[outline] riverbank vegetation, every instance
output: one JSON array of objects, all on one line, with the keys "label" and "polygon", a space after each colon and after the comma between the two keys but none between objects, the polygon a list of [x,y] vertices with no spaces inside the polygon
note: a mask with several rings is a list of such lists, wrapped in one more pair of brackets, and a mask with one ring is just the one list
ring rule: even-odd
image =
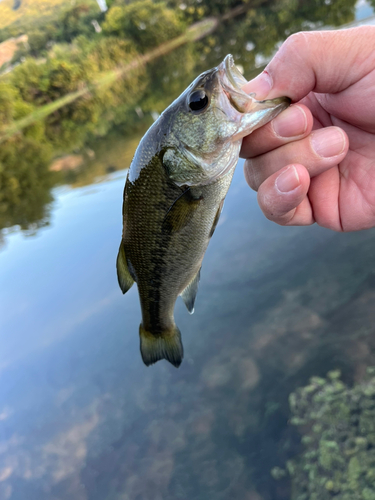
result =
[{"label": "riverbank vegetation", "polygon": [[274,479],[279,480],[289,476],[292,482],[291,500],[329,500],[333,498],[337,500],[375,500],[375,373],[374,367],[369,367],[363,381],[350,388],[340,379],[340,371],[331,371],[326,378],[312,377],[308,385],[291,394],[289,399],[292,416],[291,424],[297,426],[301,435],[301,454],[294,459],[288,461],[285,468],[275,467],[271,472]]}]

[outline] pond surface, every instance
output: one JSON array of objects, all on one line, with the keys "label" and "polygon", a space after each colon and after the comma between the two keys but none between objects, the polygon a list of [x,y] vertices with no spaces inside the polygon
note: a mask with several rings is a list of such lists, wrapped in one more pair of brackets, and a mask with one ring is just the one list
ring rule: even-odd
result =
[{"label": "pond surface", "polygon": [[270,469],[296,452],[296,441],[288,424],[288,394],[312,375],[323,374],[333,368],[341,367],[347,380],[360,379],[367,365],[374,363],[375,297],[375,230],[341,235],[314,226],[306,228],[280,228],[265,220],[256,203],[256,197],[246,185],[239,164],[216,232],[205,257],[194,316],[190,316],[179,298],[175,316],[183,336],[186,357],[178,370],[164,361],[146,369],[140,358],[138,333],[140,310],[135,286],[124,298],[118,287],[115,272],[115,260],[121,232],[121,202],[125,172],[115,173],[102,183],[76,189],[62,188],[56,191],[50,226],[25,239],[20,233],[8,234],[7,244],[0,255],[1,284],[0,421],[0,499],[124,499],[289,498],[269,474]]},{"label": "pond surface", "polygon": [[[123,296],[117,284],[115,262],[121,235],[121,209],[126,170],[117,171],[83,187],[56,187],[48,225],[27,237],[16,228],[7,232],[0,254],[0,500],[184,500],[191,499],[286,500],[290,498],[289,482],[275,482],[269,471],[299,453],[298,431],[289,424],[288,395],[314,375],[325,375],[329,370],[339,368],[348,384],[361,380],[367,366],[375,364],[375,230],[340,235],[315,226],[303,228],[281,228],[266,220],[257,205],[256,196],[245,183],[240,161],[218,226],[204,260],[194,316],[188,314],[180,298],[176,305],[176,321],[182,332],[186,358],[178,370],[164,361],[146,369],[140,357],[138,329],[141,318],[136,286]],[[108,141],[107,165],[116,163],[112,139]]]}]

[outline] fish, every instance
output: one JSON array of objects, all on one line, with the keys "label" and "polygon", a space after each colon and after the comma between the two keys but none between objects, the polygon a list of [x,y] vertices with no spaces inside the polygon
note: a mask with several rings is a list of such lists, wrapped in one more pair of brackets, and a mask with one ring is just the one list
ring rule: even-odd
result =
[{"label": "fish", "polygon": [[239,156],[243,137],[267,123],[290,105],[290,99],[286,97],[260,101],[255,99],[255,94],[247,94],[241,89],[247,81],[234,63],[233,57],[229,54],[218,66],[201,74],[191,84],[159,117],[144,135],[136,151],[127,175],[123,200],[123,232],[116,263],[119,286],[124,294],[137,282],[142,316],[142,321],[139,328],[141,357],[147,367],[164,358],[177,368],[183,360],[183,346],[180,332],[174,320],[174,309],[177,298],[181,296],[189,312],[193,313],[204,254],[217,225]]}]

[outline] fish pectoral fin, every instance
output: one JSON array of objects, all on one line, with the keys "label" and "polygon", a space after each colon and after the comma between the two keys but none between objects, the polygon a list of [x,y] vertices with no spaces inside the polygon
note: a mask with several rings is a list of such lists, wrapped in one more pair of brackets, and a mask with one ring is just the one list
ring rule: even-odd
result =
[{"label": "fish pectoral fin", "polygon": [[181,230],[191,219],[192,215],[199,206],[203,198],[201,197],[194,197],[189,187],[173,202],[164,219],[162,227],[175,232]]},{"label": "fish pectoral fin", "polygon": [[220,217],[223,207],[225,199],[223,198],[219,205],[217,212],[215,216],[215,217],[209,236],[210,239],[214,233],[215,230],[219,221]]},{"label": "fish pectoral fin", "polygon": [[139,330],[140,338],[140,347],[142,359],[146,366],[153,364],[162,359],[165,359],[177,368],[180,366],[183,358],[183,347],[181,339],[181,334],[177,326],[175,325],[170,329],[164,332],[159,335],[155,335],[144,329],[141,323]]},{"label": "fish pectoral fin", "polygon": [[124,246],[122,241],[121,241],[117,258],[116,264],[118,281],[120,288],[124,294],[133,286],[134,280],[131,275],[127,264]]},{"label": "fish pectoral fin", "polygon": [[190,314],[194,314],[194,306],[199,284],[200,278],[200,273],[201,269],[200,267],[197,273],[185,289],[182,291],[181,296]]}]

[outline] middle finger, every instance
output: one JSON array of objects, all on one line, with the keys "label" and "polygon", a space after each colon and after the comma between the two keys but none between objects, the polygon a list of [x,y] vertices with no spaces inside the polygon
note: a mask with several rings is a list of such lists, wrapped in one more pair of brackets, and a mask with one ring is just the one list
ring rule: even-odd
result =
[{"label": "middle finger", "polygon": [[291,142],[269,152],[247,160],[244,167],[246,179],[252,189],[257,190],[262,183],[271,175],[285,166],[289,164],[296,163],[304,165],[307,169],[311,177],[315,176],[336,165],[342,161],[346,154],[348,149],[348,139],[344,131],[338,127],[329,127],[313,131],[309,136],[297,141]]}]

